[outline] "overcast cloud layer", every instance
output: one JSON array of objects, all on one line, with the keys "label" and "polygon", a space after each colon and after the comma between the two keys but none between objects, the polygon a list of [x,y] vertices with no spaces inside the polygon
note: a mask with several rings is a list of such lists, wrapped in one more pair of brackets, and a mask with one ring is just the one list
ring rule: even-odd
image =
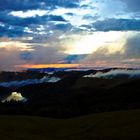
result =
[{"label": "overcast cloud layer", "polygon": [[139,67],[140,63],[140,0],[116,0],[118,1],[110,0],[13,0],[0,0],[0,70],[17,70],[17,65],[30,64],[38,64],[61,63],[78,63],[84,66],[89,65],[95,67],[119,66],[130,67]]}]

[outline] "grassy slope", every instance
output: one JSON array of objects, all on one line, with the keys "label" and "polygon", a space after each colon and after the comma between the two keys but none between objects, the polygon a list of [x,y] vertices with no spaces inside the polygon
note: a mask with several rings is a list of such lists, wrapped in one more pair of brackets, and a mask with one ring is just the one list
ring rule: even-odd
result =
[{"label": "grassy slope", "polygon": [[126,139],[127,140],[139,140],[140,138],[140,110],[135,110],[131,111],[122,111],[118,112],[102,113],[81,117],[74,118],[70,119],[55,119],[45,118],[33,117],[13,116],[0,116],[0,139],[7,140],[39,140],[93,140],[122,140]]}]

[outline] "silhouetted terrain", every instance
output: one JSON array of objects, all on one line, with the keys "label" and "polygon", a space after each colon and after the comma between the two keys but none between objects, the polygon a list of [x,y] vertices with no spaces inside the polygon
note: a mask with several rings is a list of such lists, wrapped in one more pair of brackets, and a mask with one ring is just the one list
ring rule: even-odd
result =
[{"label": "silhouetted terrain", "polygon": [[0,73],[0,82],[5,82],[14,81],[18,80],[16,81],[20,80],[31,79],[36,79],[40,78],[45,75],[47,74],[43,73],[40,73],[35,71],[31,71],[27,70],[29,71],[19,72],[3,72],[5,71],[1,72]]},{"label": "silhouetted terrain", "polygon": [[[87,71],[83,71],[57,72],[51,75],[62,79],[58,82],[52,83],[45,82],[47,83],[32,84],[17,88],[6,88],[0,87],[0,94],[1,98],[8,96],[12,91],[16,91],[21,93],[23,97],[27,97],[27,102],[16,102],[12,101],[10,102],[0,103],[0,114],[9,114],[28,115],[45,116],[50,117],[61,118],[74,117],[89,114],[100,112],[116,111],[121,110],[140,109],[140,77],[134,78],[129,78],[129,73],[127,74],[120,73],[116,77],[116,75],[112,78],[107,78],[87,76],[86,75],[93,75],[100,71],[95,70],[91,70]],[[109,72],[113,69],[108,69],[102,70],[99,72],[105,73]],[[40,73],[36,75],[45,75]]]}]

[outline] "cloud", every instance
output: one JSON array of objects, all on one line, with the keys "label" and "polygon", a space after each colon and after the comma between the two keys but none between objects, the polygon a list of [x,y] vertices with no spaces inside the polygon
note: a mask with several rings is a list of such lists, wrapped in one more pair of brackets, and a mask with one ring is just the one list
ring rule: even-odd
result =
[{"label": "cloud", "polygon": [[5,99],[1,101],[3,103],[12,101],[19,102],[19,101],[22,102],[26,102],[28,100],[26,98],[21,95],[21,93],[13,92],[12,92],[10,96],[9,96]]},{"label": "cloud", "polygon": [[[60,15],[65,19],[71,24],[75,27],[77,27],[84,24],[89,24],[93,22],[94,17],[96,17],[95,14],[94,8],[93,10],[91,7],[84,7],[80,6],[82,7],[79,6],[78,8],[72,8],[74,9],[69,8],[65,8],[59,7],[51,11],[50,10],[50,14],[60,16]],[[89,16],[93,18],[85,18],[86,16],[89,17]]]},{"label": "cloud", "polygon": [[78,5],[79,0],[75,1],[75,0],[68,1],[70,0],[25,0],[19,1],[21,0],[15,0],[14,2],[11,0],[1,0],[0,3],[0,9],[1,11],[6,10],[15,10],[13,11],[27,10],[31,9],[31,10],[35,9],[39,9],[37,8],[39,7],[43,9],[48,8],[55,8],[55,6],[65,7],[74,8],[72,7],[77,7]]},{"label": "cloud", "polygon": [[26,62],[25,60],[19,58],[20,53],[24,53],[22,52],[27,51],[31,52],[33,49],[29,46],[28,45],[28,44],[17,41],[7,40],[7,42],[0,42],[0,70],[14,70],[14,65],[23,64],[27,63]]},{"label": "cloud", "polygon": [[130,58],[140,58],[140,33],[137,34],[133,36],[128,38],[126,44],[124,46],[124,51],[125,55],[124,53],[125,57]]},{"label": "cloud", "polygon": [[[69,31],[70,24],[61,16],[54,15],[50,15],[36,16],[34,17],[30,15],[28,15],[28,18],[25,14],[24,17],[26,16],[26,18],[24,18],[16,17],[4,12],[1,12],[0,19],[1,22],[0,27],[0,36],[3,37],[5,36],[14,38],[24,36],[32,36],[42,34],[47,34],[52,30],[57,30],[66,31],[66,27]],[[8,14],[6,17],[5,14]]]},{"label": "cloud", "polygon": [[14,2],[11,0],[1,0],[0,3],[0,9],[1,11],[6,10],[17,10],[17,11],[22,9],[23,10],[32,9],[36,9],[39,5],[39,3],[37,2],[34,1],[36,0],[30,0],[32,2],[30,3],[29,4],[29,0],[23,0],[22,1],[22,2],[18,0],[15,0]]},{"label": "cloud", "polygon": [[31,44],[25,43],[18,41],[14,40],[16,41],[9,40],[7,39],[6,43],[5,41],[1,41],[0,44],[0,49],[7,50],[5,51],[10,51],[14,49],[14,50],[23,51],[32,51],[33,50],[30,45]]},{"label": "cloud", "polygon": [[23,32],[24,28],[20,26],[15,26],[14,24],[14,26],[4,22],[2,22],[0,23],[4,26],[0,26],[0,37],[14,37],[12,38],[19,37],[25,35],[26,35],[28,34]]},{"label": "cloud", "polygon": [[87,55],[88,54],[78,54],[80,55],[76,54],[74,55],[69,55],[64,58],[64,62],[67,63],[78,63],[78,62],[82,60],[80,59],[84,59]]},{"label": "cloud", "polygon": [[38,45],[35,43],[37,45],[33,45],[32,42],[28,43],[25,43],[21,41],[11,40],[12,39],[7,40],[3,38],[2,37],[3,42],[0,42],[0,70],[18,70],[21,68],[17,67],[16,66],[16,65],[33,64],[43,64],[58,63],[60,60],[61,62],[66,55],[63,51],[65,49],[60,47],[62,46],[58,46],[57,47],[58,43],[54,42],[52,38],[52,41],[50,37],[49,41],[50,40],[49,44],[45,43]]},{"label": "cloud", "polygon": [[[30,35],[34,36],[36,34],[47,34],[51,30],[55,31],[56,30],[60,30],[64,32],[73,30],[72,34],[73,33],[79,33],[84,31],[86,32],[101,31],[120,30],[124,31],[125,30],[139,30],[140,24],[139,20],[135,20],[134,15],[131,18],[131,13],[124,12],[124,8],[125,8],[123,0],[118,1],[106,0],[100,0],[95,1],[89,0],[84,1],[78,0],[79,1],[71,0],[72,1],[64,0],[37,0],[39,1],[33,0],[27,0],[19,1],[17,0],[13,3],[9,0],[1,1],[0,2],[0,8],[4,10],[0,10],[0,18],[1,24],[0,29],[1,33],[0,36],[6,36],[15,38],[19,36],[25,36]],[[38,25],[42,25],[46,28],[41,32],[37,31]]]},{"label": "cloud", "polygon": [[[121,0],[117,1],[107,0],[58,0],[15,0],[14,2],[11,0],[0,0],[0,37],[8,38],[12,40],[13,44],[10,44],[0,49],[1,50],[0,54],[0,69],[7,69],[12,67],[12,66],[29,63],[29,64],[50,63],[54,63],[65,62],[74,63],[75,61],[79,63],[94,63],[98,66],[99,65],[108,65],[106,64],[117,65],[121,64],[124,65],[128,65],[125,60],[131,59],[135,60],[139,58],[138,54],[139,52],[139,48],[137,45],[139,41],[138,37],[129,36],[129,32],[132,31],[135,36],[135,31],[140,32],[139,4],[139,0]],[[69,50],[73,47],[78,47],[74,44],[80,43],[79,47],[75,49],[77,54],[80,49],[80,53],[88,53],[92,54],[85,57],[80,57],[74,56],[72,57],[68,56],[71,52]],[[14,43],[16,41],[27,44],[25,48],[28,46],[32,51],[27,50],[23,50],[17,49],[17,43],[15,46]],[[112,42],[109,38],[112,38],[117,36],[121,36]],[[76,37],[72,36],[84,36],[85,39]],[[87,36],[91,36],[91,38],[87,39],[86,38]],[[75,53],[72,50],[71,53]],[[123,37],[121,34],[124,33]],[[112,31],[112,34],[109,33]],[[136,63],[138,64],[138,60]]]},{"label": "cloud", "polygon": [[29,61],[33,59],[32,53],[27,51],[23,51],[25,52],[20,53],[20,59],[24,60]]},{"label": "cloud", "polygon": [[38,10],[29,10],[24,12],[22,11],[13,11],[8,14],[10,15],[22,18],[27,18],[31,17],[42,16],[46,15],[48,11],[46,10],[42,10],[36,9]]},{"label": "cloud", "polygon": [[95,74],[86,75],[83,77],[99,78],[111,79],[116,78],[140,78],[140,70],[121,70],[117,69],[119,70],[112,70],[108,72],[103,73],[105,72],[98,72]]},{"label": "cloud", "polygon": [[[124,32],[112,31],[110,32],[101,32],[95,33],[92,35],[90,35],[90,39],[88,39],[88,41],[93,48],[94,46],[94,50],[93,53],[84,55],[70,55],[65,53],[70,47],[67,48],[66,44],[70,46],[70,42],[73,43],[81,38],[80,42],[85,41],[80,36],[82,35],[80,35],[76,37],[76,35],[73,36],[66,34],[61,38],[57,38],[58,35],[63,33],[59,32],[54,36],[50,36],[50,37],[42,35],[36,36],[30,40],[26,42],[26,40],[25,39],[25,43],[29,43],[31,48],[34,50],[30,51],[23,51],[18,52],[19,59],[25,62],[28,64],[40,64],[63,63],[79,63],[84,65],[89,64],[92,66],[106,66],[104,67],[111,66],[109,67],[114,66],[112,67],[119,66],[127,66],[131,67],[131,66],[135,67],[137,66],[139,62],[135,60],[139,58],[139,46],[137,45],[139,40],[139,32]],[[125,61],[132,59],[136,61],[134,62],[133,60],[133,65],[127,64],[129,63]],[[23,62],[20,64],[16,64],[22,66]],[[99,38],[99,44],[97,43]],[[86,44],[82,46],[85,47]],[[103,40],[100,39],[102,38]]]},{"label": "cloud", "polygon": [[54,83],[60,81],[61,79],[57,77],[53,77],[45,76],[43,78],[39,79],[29,79],[18,81],[3,82],[0,82],[0,86],[7,87],[20,87],[33,84],[46,83],[46,82],[50,83]]},{"label": "cloud", "polygon": [[112,30],[117,31],[130,31],[134,30],[134,31],[138,30],[136,31],[140,30],[140,20],[132,19],[107,19],[100,21],[96,21],[93,25],[93,26],[96,30],[97,31],[112,31],[110,30],[114,31]]},{"label": "cloud", "polygon": [[[95,48],[96,48],[91,54],[85,55],[87,56],[83,59],[80,59],[79,62],[80,63],[84,65],[89,65],[93,67],[129,67],[134,68],[139,67],[140,63],[140,49],[139,45],[140,43],[139,41],[140,35],[138,31],[136,32],[132,31],[128,31],[122,32],[115,31],[111,32],[102,32],[94,33],[93,36],[100,33],[100,39],[99,39],[101,44],[98,44],[96,47],[93,39],[92,37],[92,41],[89,43]],[[96,36],[96,43],[98,42],[98,38]],[[105,39],[102,43],[101,42],[102,38]],[[92,43],[93,40],[93,45]],[[115,38],[112,38],[113,37]]]},{"label": "cloud", "polygon": [[9,14],[6,16],[5,17],[5,12],[4,12],[2,13],[1,14],[0,19],[1,23],[10,25],[24,27],[28,27],[28,26],[33,24],[34,25],[39,25],[47,23],[45,22],[54,21],[61,21],[66,22],[66,21],[63,17],[55,15],[49,15],[39,16],[33,17],[30,15],[29,14],[27,18],[22,18],[13,16]]},{"label": "cloud", "polygon": [[138,0],[120,0],[125,3],[127,7],[127,9],[133,12],[140,12],[140,8],[139,4],[140,6],[140,1]]},{"label": "cloud", "polygon": [[64,50],[60,47],[52,46],[44,47],[46,46],[42,47],[44,46],[37,46],[33,48],[35,49],[35,50],[31,52],[32,58],[30,61],[30,63],[37,64],[44,64],[57,63],[62,60],[63,60],[63,59],[65,56],[64,52],[61,50]]}]

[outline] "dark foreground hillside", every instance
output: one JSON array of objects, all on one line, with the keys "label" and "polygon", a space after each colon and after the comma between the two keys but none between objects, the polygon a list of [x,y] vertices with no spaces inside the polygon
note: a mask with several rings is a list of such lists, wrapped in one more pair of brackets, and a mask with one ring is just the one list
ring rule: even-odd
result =
[{"label": "dark foreground hillside", "polygon": [[130,111],[111,112],[109,113],[99,113],[82,117],[80,117],[69,119],[55,119],[45,118],[36,117],[14,116],[0,116],[0,139],[5,140],[139,140],[140,138],[140,110],[132,110]]}]

